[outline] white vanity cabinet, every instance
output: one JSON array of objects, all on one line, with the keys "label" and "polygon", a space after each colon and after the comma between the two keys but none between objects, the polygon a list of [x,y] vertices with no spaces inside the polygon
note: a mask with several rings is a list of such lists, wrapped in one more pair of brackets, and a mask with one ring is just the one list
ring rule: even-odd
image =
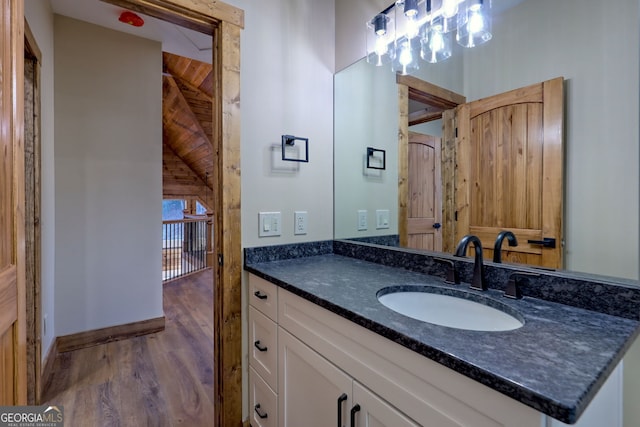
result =
[{"label": "white vanity cabinet", "polygon": [[420,427],[398,411],[306,345],[280,327],[279,332],[279,376],[281,390],[279,396],[280,427],[295,427],[299,426],[312,427],[344,426],[355,427]]},{"label": "white vanity cabinet", "polygon": [[[402,427],[425,426],[450,427],[460,426],[487,427],[548,427],[562,424],[527,406],[321,307],[255,276],[250,274],[249,343],[250,422],[253,427],[332,427]],[[254,343],[273,333],[276,329],[276,366],[266,360]],[[590,420],[599,419],[590,414],[591,410],[605,414],[618,410],[605,401],[605,405],[599,404],[599,393],[576,426],[591,426]],[[268,305],[265,300],[254,296],[260,286],[262,294],[270,293],[266,300],[277,295],[277,303],[268,303],[275,314],[267,315],[258,307]],[[360,410],[354,413],[354,424],[349,420],[353,407]],[[620,425],[618,419],[607,426]],[[263,324],[269,325],[267,333],[263,331]]]},{"label": "white vanity cabinet", "polygon": [[278,351],[277,300],[278,288],[273,284],[251,274],[249,285],[249,310],[248,314],[249,326],[249,386],[250,422],[253,427],[278,427],[278,377],[277,373],[278,363]]}]

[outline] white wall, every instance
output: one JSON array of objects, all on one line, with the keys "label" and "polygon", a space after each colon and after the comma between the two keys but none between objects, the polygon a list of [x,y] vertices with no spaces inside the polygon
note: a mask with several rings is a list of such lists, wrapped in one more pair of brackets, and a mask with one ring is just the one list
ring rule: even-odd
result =
[{"label": "white wall", "polygon": [[40,222],[41,232],[41,312],[44,319],[46,315],[46,335],[43,326],[41,339],[42,357],[44,359],[55,337],[55,311],[54,307],[55,285],[54,279],[55,269],[55,208],[54,137],[54,47],[53,43],[54,27],[53,16],[49,1],[33,0],[26,0],[25,5],[25,16],[34,37],[42,54],[41,71],[41,214]]},{"label": "white wall", "polygon": [[161,116],[162,94],[161,72],[162,68],[161,47],[159,43],[56,15],[55,20],[55,191],[56,211],[55,280],[56,334],[63,335],[163,316],[161,274],[162,125]]},{"label": "white wall", "polygon": [[[331,239],[333,235],[333,128],[334,8],[333,1],[294,0],[244,1],[229,2],[245,11],[245,29],[242,34],[241,66],[242,150],[242,242],[245,247]],[[279,147],[283,133],[309,138],[309,163],[281,162]],[[282,236],[258,238],[258,215],[259,211],[278,211],[282,213]],[[294,236],[293,217],[296,210],[308,211],[308,234]]]}]

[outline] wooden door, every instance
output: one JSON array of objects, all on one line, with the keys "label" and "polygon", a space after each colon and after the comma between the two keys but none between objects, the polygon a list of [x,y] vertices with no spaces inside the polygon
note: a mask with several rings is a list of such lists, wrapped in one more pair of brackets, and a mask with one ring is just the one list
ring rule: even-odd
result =
[{"label": "wooden door", "polygon": [[0,29],[1,35],[0,50],[0,405],[26,405],[26,329],[24,191],[23,101],[23,83],[24,32],[23,1],[3,0],[0,4]]},{"label": "wooden door", "polygon": [[440,138],[413,132],[409,132],[408,161],[408,189],[409,193],[407,227],[407,246],[411,248],[435,251],[442,251],[442,231],[441,227],[442,217],[441,171]]},{"label": "wooden door", "polygon": [[[486,259],[491,259],[496,236],[502,230],[510,230],[517,236],[518,246],[509,248],[505,243],[502,259],[506,261],[555,268],[562,268],[563,137],[563,77],[457,106],[458,137],[456,141],[456,242],[466,234],[475,234],[481,239]],[[545,239],[554,239],[555,246],[538,244]]]}]

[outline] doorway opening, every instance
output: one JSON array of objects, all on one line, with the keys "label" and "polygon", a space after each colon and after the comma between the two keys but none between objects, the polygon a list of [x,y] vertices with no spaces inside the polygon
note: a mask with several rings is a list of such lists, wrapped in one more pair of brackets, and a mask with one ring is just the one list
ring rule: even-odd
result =
[{"label": "doorway opening", "polygon": [[[399,226],[400,246],[408,247],[410,235],[418,235],[413,239],[433,241],[440,251],[451,252],[455,249],[454,188],[453,174],[455,169],[455,111],[455,107],[466,102],[464,96],[414,77],[397,75],[396,80],[398,87],[399,122],[398,154],[399,158],[398,181]],[[410,147],[416,144],[410,144],[411,134],[409,128],[420,124],[437,121],[442,124],[442,132],[438,142],[434,141],[430,144],[433,148],[429,150],[429,144],[420,144],[424,151],[431,154],[440,165],[439,171],[434,167],[433,177],[441,181],[432,185],[431,209],[441,211],[429,217],[411,219],[412,210],[419,212],[424,209],[412,209],[411,201],[413,188],[410,188]],[[433,154],[435,146],[439,146],[437,155]],[[424,232],[430,228],[429,233]]]},{"label": "doorway opening", "polygon": [[211,178],[214,183],[213,200],[213,218],[214,228],[222,231],[215,234],[213,245],[214,269],[214,369],[215,425],[238,425],[242,421],[241,298],[241,277],[242,265],[240,203],[240,36],[244,23],[244,14],[242,10],[222,2],[171,2],[163,0],[104,0],[105,2],[129,9],[210,35],[213,39],[212,62],[214,72],[213,133],[213,171]]},{"label": "doorway opening", "polygon": [[[241,277],[242,265],[240,207],[240,34],[244,24],[243,11],[222,2],[206,2],[154,0],[109,0],[107,2],[207,34],[213,38],[212,60],[214,72],[214,91],[217,95],[214,100],[212,118],[214,154],[212,158],[213,168],[211,179],[214,184],[212,220],[216,229],[225,231],[215,235],[212,246],[214,292],[214,355],[215,425],[238,425],[242,420],[241,307]],[[18,389],[27,388],[26,374],[6,383],[15,383]],[[17,87],[22,88],[25,79],[25,75],[13,73]],[[22,40],[16,40],[13,45],[19,47],[18,52],[11,51],[22,58]],[[24,19],[21,3],[16,1],[19,19]],[[25,311],[38,310],[38,302],[32,302]],[[22,21],[15,24],[16,34],[21,34]],[[40,327],[39,314],[34,314],[35,328]],[[38,363],[39,357],[34,357],[34,363]]]}]

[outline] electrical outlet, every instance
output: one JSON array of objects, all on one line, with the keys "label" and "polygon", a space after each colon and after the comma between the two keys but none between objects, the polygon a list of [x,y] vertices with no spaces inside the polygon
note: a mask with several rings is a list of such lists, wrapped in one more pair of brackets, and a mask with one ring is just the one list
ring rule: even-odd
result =
[{"label": "electrical outlet", "polygon": [[389,227],[389,210],[376,210],[376,228],[379,229],[388,229]]},{"label": "electrical outlet", "polygon": [[281,212],[259,212],[259,237],[277,236],[281,235]]},{"label": "electrical outlet", "polygon": [[368,226],[367,221],[367,210],[358,210],[357,213],[357,219],[358,217],[357,224],[357,229],[358,231],[362,231],[367,230]]},{"label": "electrical outlet", "polygon": [[307,234],[307,211],[294,211],[294,235],[302,235]]}]

